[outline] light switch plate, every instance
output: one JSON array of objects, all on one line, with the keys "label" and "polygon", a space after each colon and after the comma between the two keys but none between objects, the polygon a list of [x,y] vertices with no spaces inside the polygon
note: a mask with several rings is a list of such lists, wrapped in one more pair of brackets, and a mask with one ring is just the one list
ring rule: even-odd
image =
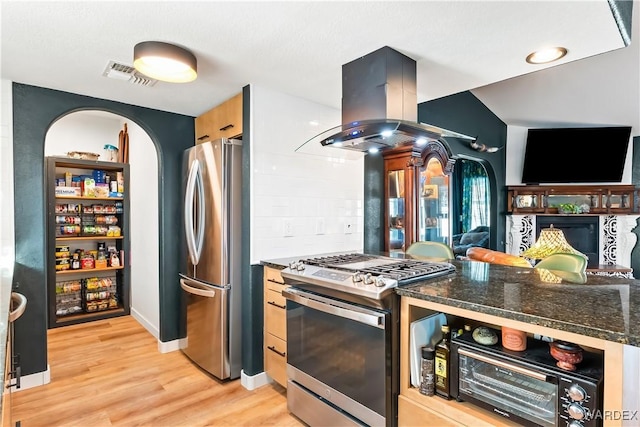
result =
[{"label": "light switch plate", "polygon": [[293,224],[291,219],[283,219],[283,236],[286,237],[290,237],[294,236],[294,229]]}]

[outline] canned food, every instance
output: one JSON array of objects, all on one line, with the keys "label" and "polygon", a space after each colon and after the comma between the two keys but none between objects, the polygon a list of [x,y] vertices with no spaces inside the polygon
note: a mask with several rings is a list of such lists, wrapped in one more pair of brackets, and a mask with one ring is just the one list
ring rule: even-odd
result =
[{"label": "canned food", "polygon": [[67,256],[67,258],[60,258],[56,259],[56,271],[62,271],[70,269],[70,260]]},{"label": "canned food", "polygon": [[86,256],[81,259],[81,268],[84,269],[91,269],[95,268],[95,262],[93,257],[91,256]]},{"label": "canned food", "polygon": [[56,246],[55,254],[56,258],[62,258],[67,257],[67,259],[70,255],[70,251],[69,246],[65,245],[66,246]]}]

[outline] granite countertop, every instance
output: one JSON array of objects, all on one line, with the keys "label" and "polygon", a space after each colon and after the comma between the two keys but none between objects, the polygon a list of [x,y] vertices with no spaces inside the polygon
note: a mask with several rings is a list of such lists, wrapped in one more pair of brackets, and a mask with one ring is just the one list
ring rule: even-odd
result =
[{"label": "granite countertop", "polygon": [[[580,274],[505,266],[474,261],[455,261],[457,273],[432,279],[399,286],[396,290],[397,294],[523,322],[579,334],[596,338],[640,347],[640,280],[589,274]],[[279,269],[287,268],[290,261],[331,254],[319,254],[305,257],[301,256],[260,261],[263,266]]]},{"label": "granite countertop", "polygon": [[496,316],[606,340],[640,347],[640,280],[594,275],[581,275],[537,269],[520,268],[473,261],[453,261],[458,270],[456,274],[401,286],[395,289],[397,294]]}]

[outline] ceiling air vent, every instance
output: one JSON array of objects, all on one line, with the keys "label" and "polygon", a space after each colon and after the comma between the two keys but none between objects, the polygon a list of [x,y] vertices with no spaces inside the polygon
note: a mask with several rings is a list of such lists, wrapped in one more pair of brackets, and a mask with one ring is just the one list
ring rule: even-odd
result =
[{"label": "ceiling air vent", "polygon": [[149,77],[136,71],[132,66],[121,64],[110,60],[103,72],[103,76],[119,80],[127,81],[133,84],[150,87],[155,85],[158,80]]}]

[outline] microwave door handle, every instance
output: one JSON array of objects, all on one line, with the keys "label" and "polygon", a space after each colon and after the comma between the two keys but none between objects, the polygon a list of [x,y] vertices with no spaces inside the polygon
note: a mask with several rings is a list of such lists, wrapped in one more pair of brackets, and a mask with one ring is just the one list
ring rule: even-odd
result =
[{"label": "microwave door handle", "polygon": [[493,365],[525,375],[544,382],[552,382],[551,379],[548,375],[526,368],[522,366],[514,365],[510,363],[480,354],[463,348],[459,348],[458,353],[481,361]]},{"label": "microwave door handle", "polygon": [[363,309],[357,310],[352,309],[334,300],[329,304],[320,300],[320,298],[300,291],[289,288],[282,291],[282,295],[287,299],[308,307],[330,314],[345,318],[377,328],[384,329],[384,315]]}]

